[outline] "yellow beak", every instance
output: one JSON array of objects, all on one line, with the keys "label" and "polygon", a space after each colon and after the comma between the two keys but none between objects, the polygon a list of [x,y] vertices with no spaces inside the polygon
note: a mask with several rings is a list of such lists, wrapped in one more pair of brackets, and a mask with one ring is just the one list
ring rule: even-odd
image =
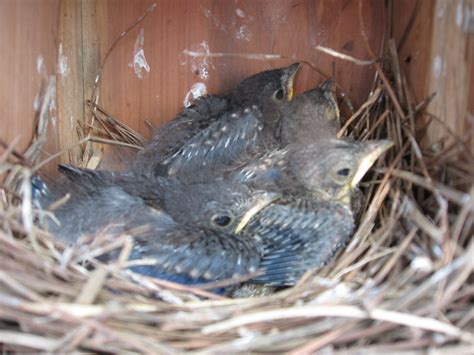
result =
[{"label": "yellow beak", "polygon": [[288,81],[287,90],[287,100],[290,101],[292,100],[294,93],[294,87],[293,89],[294,81],[295,77],[301,66],[301,64],[299,63],[293,63],[289,68],[292,72]]},{"label": "yellow beak", "polygon": [[361,152],[361,156],[356,173],[355,173],[350,185],[351,188],[355,187],[360,181],[378,158],[386,151],[394,145],[392,141],[388,140],[377,140],[379,141],[367,142],[366,148]]},{"label": "yellow beak", "polygon": [[236,234],[240,233],[254,216],[260,212],[263,209],[277,200],[282,196],[277,193],[265,192],[260,195],[256,197],[256,202],[243,216],[236,228],[235,231]]}]

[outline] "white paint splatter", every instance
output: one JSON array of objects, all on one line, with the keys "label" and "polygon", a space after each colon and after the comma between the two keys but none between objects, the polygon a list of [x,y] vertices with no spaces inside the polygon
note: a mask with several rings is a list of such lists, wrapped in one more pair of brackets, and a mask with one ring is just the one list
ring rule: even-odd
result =
[{"label": "white paint splatter", "polygon": [[74,128],[74,119],[72,115],[70,117],[69,124],[70,122],[70,127],[71,129]]},{"label": "white paint splatter", "polygon": [[244,26],[240,26],[240,27],[236,33],[236,38],[239,40],[251,41],[251,33],[247,26],[243,25]]},{"label": "white paint splatter", "polygon": [[[191,68],[194,73],[198,73],[199,77],[203,80],[209,80],[209,68],[212,67],[209,57],[193,57],[192,59]],[[202,53],[206,53],[209,54],[210,52],[208,42],[204,41],[198,45],[191,48],[191,50]]]},{"label": "white paint splatter", "polygon": [[144,43],[144,29],[142,28],[135,42],[132,61],[128,66],[133,68],[136,76],[140,79],[144,78],[144,71],[148,73],[150,72],[150,67],[147,61],[145,56],[143,47]]},{"label": "white paint splatter", "polygon": [[462,1],[458,0],[455,13],[455,20],[457,27],[461,27],[463,23],[463,5]]},{"label": "white paint splatter", "polygon": [[58,56],[57,71],[58,75],[65,77],[69,74],[70,69],[68,63],[68,59],[65,55],[64,56],[62,43],[60,43],[59,46]]},{"label": "white paint splatter", "polygon": [[238,8],[236,10],[236,15],[242,18],[244,18],[246,15],[244,11],[242,9]]},{"label": "white paint splatter", "polygon": [[443,61],[441,57],[441,56],[438,55],[434,58],[433,63],[433,73],[435,77],[435,78],[439,78],[441,76],[443,65]]},{"label": "white paint splatter", "polygon": [[40,53],[37,58],[37,73],[41,75],[46,73],[46,70],[44,62],[44,58]]},{"label": "white paint splatter", "polygon": [[206,94],[207,93],[207,89],[205,84],[201,82],[198,82],[193,84],[188,92],[185,97],[183,103],[184,106],[187,107],[191,106],[196,99]]},{"label": "white paint splatter", "polygon": [[216,27],[222,31],[227,33],[227,30],[223,23],[221,23],[217,17],[208,9],[202,6],[201,7],[202,11],[206,18],[210,19]]}]

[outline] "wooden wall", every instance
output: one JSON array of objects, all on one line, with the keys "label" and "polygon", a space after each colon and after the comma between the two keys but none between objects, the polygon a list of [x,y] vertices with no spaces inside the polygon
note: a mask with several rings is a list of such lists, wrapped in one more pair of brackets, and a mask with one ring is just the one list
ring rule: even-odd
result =
[{"label": "wooden wall", "polygon": [[[366,98],[373,81],[374,68],[336,60],[315,50],[316,45],[326,46],[362,59],[367,58],[358,16],[359,0],[318,1],[312,0],[160,0],[151,14],[119,42],[106,63],[100,86],[100,104],[126,124],[146,136],[151,134],[146,119],[158,126],[169,120],[181,109],[184,100],[192,85],[201,82],[210,93],[218,93],[229,88],[244,77],[255,72],[288,64],[294,60],[257,60],[227,57],[206,59],[186,57],[182,52],[186,49],[196,51],[275,54],[310,61],[328,74],[335,74],[337,80],[346,90],[356,106]],[[57,120],[51,123],[50,142],[46,149],[49,154],[77,140],[75,122],[85,120],[84,100],[89,99],[98,70],[113,41],[153,4],[155,0],[0,0],[0,124],[0,139],[11,141],[18,136],[22,136],[20,148],[24,148],[31,136],[35,114],[33,104],[45,74],[58,74]],[[445,28],[440,25],[433,8],[444,0],[433,2],[421,1],[420,16],[416,17],[415,30],[408,38],[400,59],[410,56],[410,61],[405,61],[413,79],[418,75],[417,95],[420,99],[433,88],[434,79],[430,70],[434,56],[432,32],[439,36]],[[391,13],[384,10],[384,0],[363,0],[362,12],[370,43],[376,53],[380,53],[384,31],[384,17],[393,14],[395,19],[394,34],[399,39],[416,2],[406,0],[396,1]],[[304,67],[297,78],[296,89],[299,93],[324,79],[308,67]],[[134,69],[134,47],[143,32],[143,52],[150,71],[142,70],[140,76]],[[468,98],[461,103],[466,109],[453,119],[453,128],[463,129]],[[463,56],[463,66],[470,69],[469,56]],[[457,82],[445,86],[444,98]],[[456,7],[449,13],[456,25]],[[76,158],[77,150],[62,159]],[[460,0],[466,10],[471,0]],[[38,72],[40,55],[44,64]],[[443,49],[447,54],[450,48],[446,45]],[[469,77],[460,71],[459,77]],[[450,66],[444,68],[448,76]],[[62,61],[62,69],[56,65]]]},{"label": "wooden wall", "polygon": [[[182,54],[184,49],[215,52],[280,54],[286,56],[309,60],[328,73],[332,72],[333,59],[319,53],[313,47],[319,44],[341,50],[345,49],[354,56],[364,57],[366,53],[360,34],[358,21],[354,17],[357,1],[336,1],[332,2],[275,0],[257,1],[234,1],[202,0],[196,1],[174,0],[159,2],[154,12],[119,44],[111,57],[104,74],[102,92],[103,104],[119,117],[141,132],[146,132],[145,118],[157,123],[165,122],[178,112],[192,84],[198,82],[204,83],[209,92],[220,92],[228,89],[242,78],[255,72],[289,64],[294,60],[266,61],[237,58],[220,58],[204,59],[186,57]],[[102,12],[108,15],[98,17],[101,40],[100,57],[120,33],[153,3],[152,1],[113,0],[102,3]],[[373,74],[371,69],[338,62],[336,66],[336,76],[352,95],[357,102],[361,102],[370,87]],[[368,27],[379,30],[371,32],[371,40],[375,48],[380,48],[383,11],[381,1],[370,1],[364,9]],[[142,29],[144,34],[144,53],[151,70],[140,80],[130,66],[136,39]],[[297,89],[301,91],[316,84],[323,79],[308,68],[304,68],[297,82]]]},{"label": "wooden wall", "polygon": [[[195,82],[204,84],[208,92],[217,93],[227,90],[244,77],[259,71],[289,64],[295,59],[267,61],[228,57],[218,58],[192,58],[182,54],[185,49],[202,52],[279,54],[284,56],[309,60],[327,73],[332,74],[334,60],[316,51],[313,46],[319,45],[328,46],[364,58],[366,53],[360,32],[360,26],[354,15],[357,9],[357,1],[335,1],[331,2],[274,0],[242,1],[194,0],[159,1],[155,10],[119,43],[108,60],[103,76],[101,90],[101,103],[115,116],[132,128],[147,136],[151,133],[144,120],[148,120],[159,126],[169,120],[182,108],[184,99]],[[95,17],[94,27],[98,29],[99,38],[98,55],[101,59],[119,34],[145,12],[154,1],[111,0],[98,2],[94,5],[100,15]],[[371,85],[374,72],[372,68],[355,66],[346,62],[336,62],[334,66],[336,77],[354,100],[356,105],[364,100]],[[380,50],[383,24],[383,10],[381,1],[368,1],[364,7],[364,15],[368,28],[379,29],[370,33],[370,41],[376,50]],[[130,65],[133,61],[134,46],[141,31],[144,37],[143,49],[150,71],[142,71],[141,79]],[[296,91],[302,91],[320,82],[323,78],[306,66],[297,77]],[[93,40],[84,38],[85,44]]]},{"label": "wooden wall", "polygon": [[[38,108],[40,90],[47,77],[56,73],[57,51],[57,31],[59,0],[20,0],[0,0],[0,139],[9,143],[18,139],[16,147],[21,151],[25,149],[31,140],[34,128],[36,112],[35,107]],[[59,148],[57,141],[57,129],[58,118],[56,114],[56,119],[50,122],[50,141],[47,147],[51,152]]]},{"label": "wooden wall", "polygon": [[[398,44],[399,50],[400,62],[407,75],[415,97],[418,102],[435,92],[435,97],[428,107],[428,111],[443,122],[435,120],[429,126],[427,144],[435,143],[441,138],[446,136],[448,130],[452,131],[457,137],[450,135],[451,139],[465,138],[466,133],[473,135],[474,126],[474,0],[468,0],[448,1],[444,0],[428,1],[397,0],[393,2],[393,35]],[[408,25],[411,29],[407,35],[403,35]],[[474,152],[474,141],[471,137],[472,148]]]}]

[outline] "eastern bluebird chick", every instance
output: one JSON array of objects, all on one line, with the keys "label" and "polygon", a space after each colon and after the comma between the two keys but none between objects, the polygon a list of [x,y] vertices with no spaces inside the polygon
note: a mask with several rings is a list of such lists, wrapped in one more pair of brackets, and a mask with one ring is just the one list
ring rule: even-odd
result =
[{"label": "eastern bluebird chick", "polygon": [[[240,144],[235,145],[232,149],[224,149],[239,136],[233,135],[235,129],[242,134],[246,132],[255,132],[255,128],[261,131],[262,140],[275,140],[276,131],[279,126],[283,107],[293,97],[293,80],[301,64],[295,63],[287,67],[261,72],[243,80],[232,90],[225,95],[205,96],[197,99],[193,105],[188,108],[159,130],[145,148],[138,156],[132,170],[157,175],[167,175],[169,167],[176,159],[186,160],[195,154],[203,158],[203,153],[196,151],[204,144],[205,151],[205,162],[212,163],[216,157],[225,161],[234,158],[236,154],[247,148],[245,140],[248,136],[239,140]],[[184,166],[178,162],[170,173],[176,172],[178,166]],[[203,130],[209,130],[197,137]],[[249,115],[249,109],[254,111]]]}]

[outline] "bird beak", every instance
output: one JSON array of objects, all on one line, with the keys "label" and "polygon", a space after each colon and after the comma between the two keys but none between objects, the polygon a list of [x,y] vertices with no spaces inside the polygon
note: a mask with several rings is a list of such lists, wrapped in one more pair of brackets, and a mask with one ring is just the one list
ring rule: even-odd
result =
[{"label": "bird beak", "polygon": [[375,141],[370,141],[366,142],[366,146],[362,150],[360,154],[359,162],[357,170],[350,184],[351,188],[354,188],[360,181],[367,172],[378,158],[386,151],[394,145],[392,141],[388,140],[379,140]]},{"label": "bird beak", "polygon": [[318,88],[325,92],[332,92],[335,81],[331,78],[332,79],[328,79],[319,85]]},{"label": "bird beak", "polygon": [[253,217],[266,207],[281,197],[281,194],[269,192],[261,192],[256,195],[252,204],[252,206],[243,216],[241,220],[238,224],[235,230],[236,234],[240,233],[246,226]]},{"label": "bird beak", "polygon": [[339,120],[340,118],[340,112],[335,95],[334,88],[336,82],[332,79],[328,79],[317,87],[321,93],[321,90],[330,104],[325,113],[326,120],[330,122],[330,121]]},{"label": "bird beak", "polygon": [[293,89],[294,79],[298,71],[301,66],[301,64],[297,62],[287,67],[287,72],[289,76],[287,87],[287,101],[291,101],[293,97],[294,93],[294,87]]}]

